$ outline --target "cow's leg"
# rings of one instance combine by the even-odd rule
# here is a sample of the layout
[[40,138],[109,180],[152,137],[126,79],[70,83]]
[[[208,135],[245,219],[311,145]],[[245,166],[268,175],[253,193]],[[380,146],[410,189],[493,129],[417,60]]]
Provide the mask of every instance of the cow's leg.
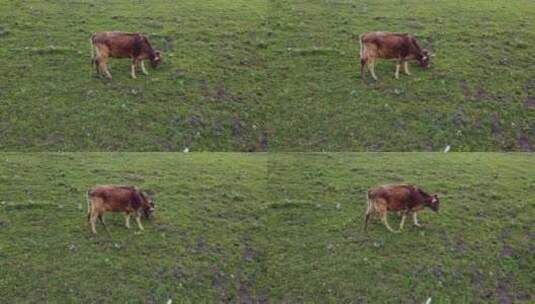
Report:
[[100,75],[101,73],[99,66],[100,64],[100,59],[98,57],[94,57],[96,58],[92,59],[92,64],[94,65],[97,75]]
[[98,217],[98,215],[97,213],[92,211],[91,214],[90,219],[91,229],[93,234],[97,234],[96,227],[96,221]]
[[403,229],[405,220],[406,218],[406,214],[404,211],[402,214],[401,223],[400,221],[400,226],[399,230],[401,231]]
[[98,46],[93,44],[92,40],[90,40],[91,46],[91,63],[93,68],[93,64],[94,65],[97,75],[100,75],[100,71],[99,67],[100,61],[100,53],[99,48]]
[[136,221],[140,230],[144,230],[144,229],[141,223],[141,214],[142,213],[138,212],[136,214]]
[[367,231],[367,229],[369,221],[373,216],[374,210],[369,206],[366,211],[365,215],[365,219],[364,230]]
[[137,78],[135,73],[137,62],[137,61],[135,58],[132,62],[131,69],[131,76],[134,80],[135,79]]
[[374,207],[375,201],[371,200],[368,196],[366,196],[368,205],[365,214],[365,219],[364,230],[367,231],[367,227],[370,219],[372,218],[374,213],[375,213],[375,209]]
[[367,228],[369,220],[371,217],[371,213],[366,213],[365,218],[364,230],[367,231]]
[[378,80],[378,79],[375,73],[375,62],[376,62],[375,58],[372,58],[368,64],[368,67],[371,73],[373,78],[375,79],[373,80]]
[[384,224],[388,230],[394,233],[398,233],[400,231],[396,231],[391,228],[388,223],[387,217],[387,213],[385,212],[381,215],[381,219]]
[[396,63],[396,65],[395,78],[398,79],[399,79],[399,75],[401,64],[399,61]]
[[365,69],[367,62],[365,58],[361,58],[360,61],[360,73],[361,79],[365,80]]
[[410,76],[411,75],[408,68],[408,61],[405,61],[404,64],[404,70],[405,74]]
[[99,70],[104,73],[107,78],[112,79],[112,76],[109,71],[107,65],[107,58],[103,57],[100,57],[98,60],[99,66]]
[[108,71],[107,62],[109,55],[109,51],[107,47],[102,45],[96,45],[95,50],[96,55],[95,60],[96,65],[99,72],[100,73],[104,73],[106,77],[110,78],[111,79],[112,78],[110,72]]
[[381,219],[383,223],[389,231],[394,232],[392,233],[397,233],[400,231],[396,231],[392,229],[388,223],[387,216],[387,211],[386,206],[385,206],[380,209],[379,213],[381,217]]
[[413,216],[413,221],[415,226],[420,227],[421,227],[421,223],[420,225],[417,218],[417,214],[415,211],[412,216]]
[[148,75],[148,72],[145,67],[144,62],[142,59],[140,64],[141,68],[141,69],[144,75]]
[[128,230],[130,227],[130,217],[131,217],[130,213],[126,213],[125,220],[125,222],[126,220],[125,225]]

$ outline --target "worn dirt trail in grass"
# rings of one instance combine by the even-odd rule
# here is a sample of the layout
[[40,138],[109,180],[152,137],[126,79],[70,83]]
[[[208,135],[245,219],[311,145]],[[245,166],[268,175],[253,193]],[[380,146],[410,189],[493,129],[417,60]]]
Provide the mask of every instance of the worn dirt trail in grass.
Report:
[[[534,300],[532,291],[533,247],[534,187],[533,156],[526,154],[435,154],[417,153],[399,154],[337,153],[327,154],[125,153],[24,154],[4,153],[0,155],[0,292],[3,301],[44,302],[122,302],[134,300],[150,303],[181,302],[279,303],[314,302],[419,303],[431,296],[438,303],[515,301],[520,303]],[[439,192],[442,208],[437,215],[428,210],[419,216],[425,228],[417,229],[407,223],[405,232],[395,235],[390,233],[377,221],[372,222],[368,237],[362,233],[362,217],[365,207],[364,195],[369,187],[381,183],[415,182],[430,192]],[[145,231],[141,233],[134,227],[125,229],[123,215],[109,214],[104,217],[112,238],[98,225],[99,235],[92,236],[86,221],[85,191],[93,185],[102,183],[133,184],[155,192],[156,212],[153,220],[144,222]],[[400,220],[392,214],[389,222],[395,226]]]

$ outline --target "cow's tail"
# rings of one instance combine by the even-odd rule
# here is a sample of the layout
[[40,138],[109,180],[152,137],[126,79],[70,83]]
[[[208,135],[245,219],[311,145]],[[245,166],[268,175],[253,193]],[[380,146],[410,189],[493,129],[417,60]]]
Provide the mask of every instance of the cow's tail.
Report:
[[374,209],[374,201],[372,197],[371,199],[371,194],[369,190],[366,194],[367,206],[366,212],[365,213],[365,217],[364,230],[367,231],[367,229],[368,223],[370,218],[373,213]]
[[359,36],[360,52],[360,59],[362,59],[364,54],[364,47],[363,38],[364,34],[360,34]]
[[90,38],[89,42],[90,42],[91,56],[91,60],[90,77],[92,74],[93,66],[96,64],[95,59],[95,47],[93,43],[94,34]]
[[90,42],[91,56],[91,62],[90,77],[92,74],[92,70],[94,66],[98,74],[98,62],[97,62],[99,55],[100,57],[99,51],[95,44],[95,34],[92,34],[89,41]]
[[361,78],[363,78],[366,76],[364,75],[365,71],[366,60],[365,56],[366,51],[366,47],[363,40],[364,38],[364,34],[360,34],[359,36],[360,52],[360,70]]
[[92,203],[90,195],[91,190],[88,190],[86,193],[87,210],[87,215],[88,221],[89,221],[91,214],[91,208]]

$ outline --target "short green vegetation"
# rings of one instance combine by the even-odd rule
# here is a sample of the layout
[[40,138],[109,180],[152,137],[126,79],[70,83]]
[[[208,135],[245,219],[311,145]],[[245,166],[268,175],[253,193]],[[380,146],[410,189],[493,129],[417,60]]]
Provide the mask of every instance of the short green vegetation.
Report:
[[[535,2],[525,0],[503,1],[474,0],[470,1],[369,0],[351,1],[208,0],[204,1],[102,1],[0,1],[0,112],[0,150],[48,151],[181,151],[186,148],[195,151],[438,151],[450,144],[452,151],[533,151],[535,135],[535,65],[530,47],[535,39],[534,22]],[[393,80],[394,63],[384,61],[377,64],[378,82],[358,80],[358,34],[374,30],[413,32],[436,55],[429,71],[411,65],[412,75]],[[163,64],[147,76],[129,79],[129,60],[111,60],[112,82],[91,74],[89,38],[92,32],[106,30],[139,31],[148,34],[154,46],[164,51]]]
[[[533,155],[461,153],[438,154],[416,153],[219,154],[113,153],[83,154],[15,154],[0,154],[0,292],[3,302],[120,302],[165,303],[169,298],[175,303],[231,302],[253,303],[422,303],[430,296],[434,303],[528,303],[533,301],[534,259],[535,176]],[[367,236],[362,232],[366,190],[373,185],[408,181],[440,196],[442,206],[438,214],[426,209],[419,217],[424,228],[414,228],[409,221],[401,234],[392,234],[377,220],[373,221]],[[91,186],[104,183],[127,183],[154,191],[157,209],[153,220],[144,222],[145,231],[140,233],[135,225],[129,230],[124,227],[124,216],[110,213],[104,217],[111,235],[98,225],[99,235],[92,235],[87,224],[84,193]],[[398,215],[392,214],[389,221],[394,228],[399,222]]]

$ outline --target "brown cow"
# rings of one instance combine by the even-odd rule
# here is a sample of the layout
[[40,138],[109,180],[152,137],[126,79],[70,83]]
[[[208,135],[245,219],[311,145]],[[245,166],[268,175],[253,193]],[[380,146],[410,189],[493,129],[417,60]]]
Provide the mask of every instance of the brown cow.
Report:
[[414,36],[406,33],[378,32],[368,32],[360,35],[360,54],[361,66],[360,71],[362,80],[365,78],[365,66],[367,65],[374,79],[378,80],[374,70],[376,58],[391,59],[397,59],[395,77],[399,80],[399,71],[402,64],[404,65],[404,70],[407,75],[410,75],[408,68],[408,60],[417,60],[422,68],[428,68],[431,56],[428,50],[421,48]]
[[90,40],[91,46],[92,62],[95,66],[97,73],[104,73],[110,80],[112,77],[107,67],[107,62],[108,58],[132,58],[131,73],[131,78],[136,78],[135,70],[137,65],[140,64],[142,72],[146,75],[149,75],[144,65],[144,60],[150,60],[153,68],[156,68],[161,61],[161,56],[160,51],[153,49],[146,36],[139,33],[132,33],[114,32],[99,32],[92,35]]
[[[367,230],[368,221],[373,214],[378,214],[386,227],[392,232],[400,232],[403,228],[406,215],[412,214],[414,225],[420,227],[417,217],[417,212],[421,211],[424,207],[429,207],[436,212],[438,212],[439,206],[439,200],[437,195],[430,195],[414,185],[404,184],[398,185],[385,185],[376,187],[369,190],[367,194],[367,199],[368,205],[365,214],[365,224],[364,229]],[[394,231],[389,225],[387,219],[387,211],[396,211],[401,212],[402,217],[399,231]]]
[[128,186],[103,185],[92,188],[87,192],[88,216],[88,222],[90,220],[92,232],[96,234],[96,230],[95,225],[97,218],[104,224],[102,217],[105,212],[126,212],[126,227],[130,229],[130,218],[132,214],[135,214],[137,224],[142,231],[143,229],[140,219],[143,214],[147,219],[155,208],[154,202],[147,194],[136,187]]

